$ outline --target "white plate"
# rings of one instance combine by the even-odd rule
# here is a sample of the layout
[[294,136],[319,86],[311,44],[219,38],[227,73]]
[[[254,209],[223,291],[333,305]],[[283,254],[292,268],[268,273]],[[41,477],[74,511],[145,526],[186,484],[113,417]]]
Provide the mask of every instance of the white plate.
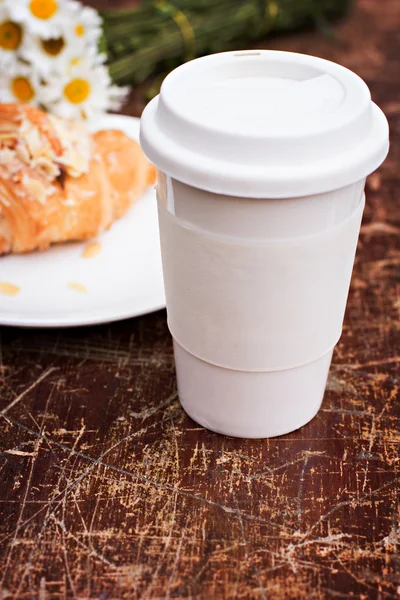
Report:
[[[95,324],[129,318],[158,310],[165,306],[155,193],[154,188],[149,188],[124,217],[114,223],[110,230],[99,236],[98,240],[101,244],[101,250],[97,257],[88,259],[81,256],[88,242],[57,245],[42,253],[0,257],[0,282],[11,283],[20,287],[20,293],[14,296],[8,296],[0,293],[0,324],[29,327],[66,327]],[[139,119],[109,114],[98,125],[98,129],[118,128],[137,141],[139,133]],[[87,289],[86,293],[69,288],[70,283],[79,283]]]

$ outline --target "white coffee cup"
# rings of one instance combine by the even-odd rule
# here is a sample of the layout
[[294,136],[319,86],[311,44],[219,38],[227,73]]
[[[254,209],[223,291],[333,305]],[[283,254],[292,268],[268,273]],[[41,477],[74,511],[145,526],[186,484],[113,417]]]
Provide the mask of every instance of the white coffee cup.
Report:
[[169,327],[173,338],[180,400],[187,413],[200,424],[217,432],[240,437],[269,437],[293,431],[313,418],[321,405],[333,350],[340,336],[364,204],[365,177],[382,163],[388,151],[388,124],[382,112],[371,100],[369,90],[360,78],[343,67],[318,58],[291,53],[268,51],[222,53],[196,60],[179,67],[165,79],[160,94],[144,110],[141,125],[141,142],[146,155],[157,165],[160,232]]

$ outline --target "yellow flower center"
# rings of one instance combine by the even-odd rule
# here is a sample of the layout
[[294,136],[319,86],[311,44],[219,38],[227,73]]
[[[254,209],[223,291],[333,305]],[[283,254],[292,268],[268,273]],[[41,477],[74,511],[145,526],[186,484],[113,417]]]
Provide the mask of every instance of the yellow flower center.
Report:
[[16,77],[12,80],[11,85],[11,89],[13,94],[19,101],[24,102],[28,102],[34,97],[35,93],[33,88],[29,80],[25,77],[19,76],[21,77]]
[[17,24],[10,21],[6,21],[0,24],[0,48],[7,50],[16,50],[20,45],[22,37],[22,31],[21,27]]
[[83,25],[81,24],[77,24],[75,27],[75,33],[78,37],[82,37],[84,35],[85,31],[85,29]]
[[64,88],[64,95],[70,103],[75,104],[80,104],[84,102],[88,97],[90,93],[91,89],[90,85],[85,79],[79,78],[75,78],[70,81]]
[[62,51],[65,45],[65,42],[63,38],[55,38],[53,39],[41,40],[41,45],[45,53],[51,56],[58,56]]
[[70,60],[70,65],[73,67],[79,65],[79,64],[81,60],[79,57],[77,57]]
[[31,0],[29,7],[32,15],[38,19],[47,20],[54,16],[57,11],[58,7],[56,0]]

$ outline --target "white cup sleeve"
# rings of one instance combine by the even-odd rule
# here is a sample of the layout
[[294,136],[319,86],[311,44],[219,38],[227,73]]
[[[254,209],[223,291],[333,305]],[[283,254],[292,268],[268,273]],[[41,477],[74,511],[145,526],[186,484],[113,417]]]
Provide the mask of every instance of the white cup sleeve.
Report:
[[340,338],[356,248],[365,201],[365,196],[350,217],[339,225],[315,235],[264,241],[238,239],[214,235],[194,228],[168,212],[163,203],[159,201],[159,219],[169,327],[173,336],[181,346],[196,357],[218,366],[245,371],[273,371],[297,367],[317,359],[330,351]]

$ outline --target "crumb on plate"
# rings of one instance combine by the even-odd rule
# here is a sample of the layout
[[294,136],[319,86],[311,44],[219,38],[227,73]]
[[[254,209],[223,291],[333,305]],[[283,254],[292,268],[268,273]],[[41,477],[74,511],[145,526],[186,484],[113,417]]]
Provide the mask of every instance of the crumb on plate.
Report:
[[101,243],[97,242],[92,242],[87,245],[84,250],[82,254],[82,257],[87,259],[94,258],[99,255],[100,252],[102,248]]
[[75,291],[82,293],[87,293],[88,290],[87,289],[84,285],[79,283],[72,282],[68,284],[68,288]]
[[18,295],[20,291],[20,287],[11,283],[7,282],[0,282],[0,293],[6,295],[10,296],[14,296]]

